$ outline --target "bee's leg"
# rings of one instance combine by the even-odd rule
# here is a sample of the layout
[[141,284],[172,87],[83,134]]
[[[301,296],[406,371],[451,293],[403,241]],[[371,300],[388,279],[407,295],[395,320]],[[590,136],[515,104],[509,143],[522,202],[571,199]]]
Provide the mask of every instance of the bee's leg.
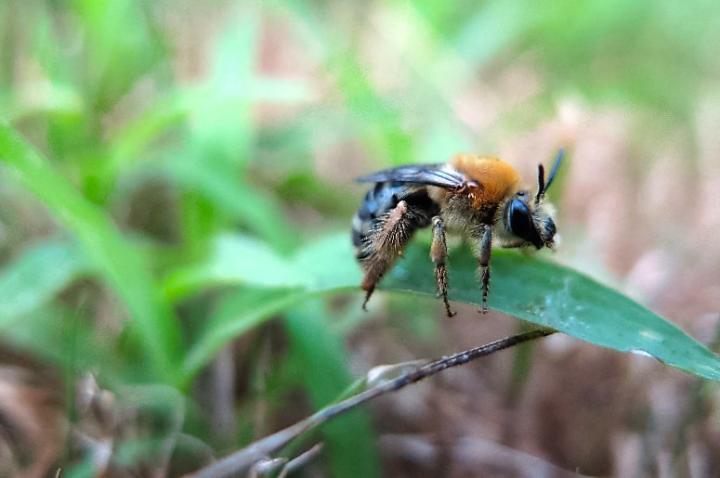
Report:
[[481,312],[484,314],[488,312],[487,301],[489,291],[490,275],[490,262],[492,246],[492,228],[489,226],[485,226],[480,236],[479,247],[477,251],[477,257],[480,269],[480,278],[482,286],[482,307]]
[[373,226],[372,230],[363,241],[358,258],[365,273],[361,286],[366,292],[366,296],[362,306],[364,310],[377,284],[391,266],[411,237],[417,227],[415,215],[412,210],[405,201],[400,201],[397,206],[379,218]]
[[498,243],[495,244],[502,248],[519,248],[527,246],[527,242],[521,239],[511,239],[509,240],[501,241],[498,245]]
[[430,256],[435,266],[435,274],[439,296],[442,297],[446,311],[448,317],[453,317],[456,313],[451,310],[448,300],[448,280],[446,264],[447,254],[447,248],[444,223],[440,216],[435,216],[432,220],[432,242]]

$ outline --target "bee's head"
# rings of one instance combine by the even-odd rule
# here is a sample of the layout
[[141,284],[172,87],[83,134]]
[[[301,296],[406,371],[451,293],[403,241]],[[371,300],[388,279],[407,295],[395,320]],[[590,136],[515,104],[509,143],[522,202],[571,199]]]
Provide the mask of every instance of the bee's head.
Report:
[[546,247],[552,248],[554,244],[554,238],[557,230],[551,213],[543,203],[545,193],[553,181],[557,173],[564,154],[562,149],[558,154],[547,182],[545,182],[545,172],[542,164],[538,166],[538,190],[533,200],[527,191],[519,191],[508,201],[504,213],[504,220],[507,231],[539,249]]

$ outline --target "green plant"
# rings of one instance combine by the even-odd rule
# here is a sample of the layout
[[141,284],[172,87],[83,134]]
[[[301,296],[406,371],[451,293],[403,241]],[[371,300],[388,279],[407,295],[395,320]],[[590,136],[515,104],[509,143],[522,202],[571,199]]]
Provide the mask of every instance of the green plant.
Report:
[[[362,157],[362,168],[441,159],[460,150],[493,150],[506,138],[520,135],[554,112],[555,101],[567,94],[628,109],[640,120],[665,112],[659,131],[672,130],[687,140],[694,133],[688,122],[700,98],[705,71],[718,65],[712,46],[720,30],[701,20],[716,18],[713,2],[690,2],[704,14],[691,15],[671,2],[639,2],[631,6],[599,0],[580,6],[569,0],[547,10],[525,1],[451,2],[375,2],[369,6],[342,6],[340,16],[324,1],[218,2],[210,7],[190,2],[135,2],[119,0],[52,2],[10,0],[0,4],[0,181],[3,267],[0,273],[0,328],[3,343],[56,366],[70,385],[88,371],[113,391],[135,383],[169,385],[192,403],[198,376],[226,345],[262,332],[264,323],[280,323],[289,348],[278,353],[267,381],[276,387],[256,399],[280,409],[292,400],[289,390],[302,389],[314,410],[328,403],[353,382],[343,336],[367,319],[357,311],[358,270],[345,231],[361,191],[314,156],[332,146],[337,157]],[[617,292],[554,262],[510,252],[494,254],[491,308],[608,348],[649,354],[667,364],[714,381],[720,377],[719,359],[680,329]],[[518,64],[533,71],[539,86],[521,103],[494,112],[492,126],[479,138],[452,106],[482,77],[488,90],[502,85],[501,74]],[[355,462],[365,463],[364,477],[377,475],[380,469],[371,418],[360,412],[342,426],[355,445],[348,449],[347,434],[328,432],[326,449],[336,476],[353,476]],[[431,267],[421,238],[381,286],[394,297],[434,295]],[[479,299],[473,260],[462,246],[451,253],[451,299],[476,305]],[[276,34],[303,49],[298,69],[312,74],[268,74],[262,49]],[[186,20],[218,8],[221,18],[208,32],[192,28],[172,33],[173,13]],[[361,47],[369,31],[377,35],[390,58],[374,71]],[[210,442],[213,436],[191,405],[183,430]],[[353,12],[355,8],[371,8],[380,23],[364,25]],[[247,443],[254,432],[251,426],[232,437],[236,447]],[[655,154],[636,141],[640,161]],[[259,362],[252,347],[242,359],[251,365]],[[279,119],[259,107],[282,108]],[[412,297],[431,311],[432,300]],[[335,158],[340,171],[353,162]],[[100,317],[116,326],[105,330]],[[666,60],[669,51],[680,63]]]

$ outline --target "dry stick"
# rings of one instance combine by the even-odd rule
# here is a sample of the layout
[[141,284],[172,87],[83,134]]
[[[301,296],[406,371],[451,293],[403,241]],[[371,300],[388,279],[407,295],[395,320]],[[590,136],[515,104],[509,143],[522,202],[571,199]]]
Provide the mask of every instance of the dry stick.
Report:
[[286,478],[287,475],[305,466],[321,453],[324,447],[323,443],[319,443],[295,458],[287,462],[287,463],[283,468],[277,478]]
[[218,478],[243,473],[256,462],[265,458],[286,445],[293,439],[309,430],[326,422],[331,419],[381,395],[396,391],[451,367],[463,365],[480,357],[514,346],[552,334],[555,330],[543,328],[512,336],[432,361],[414,371],[409,372],[387,382],[383,382],[340,402],[326,407],[297,423],[255,442],[249,446],[187,476],[187,478]]

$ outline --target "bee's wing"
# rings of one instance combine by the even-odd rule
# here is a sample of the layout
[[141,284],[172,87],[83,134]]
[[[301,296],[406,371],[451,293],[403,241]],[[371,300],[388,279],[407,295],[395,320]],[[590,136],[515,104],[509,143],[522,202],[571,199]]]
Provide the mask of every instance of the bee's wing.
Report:
[[366,182],[375,183],[390,182],[411,183],[438,186],[447,189],[453,189],[461,187],[467,180],[464,176],[456,172],[443,169],[443,164],[423,164],[421,165],[407,165],[381,171],[365,176],[358,178],[356,182]]

